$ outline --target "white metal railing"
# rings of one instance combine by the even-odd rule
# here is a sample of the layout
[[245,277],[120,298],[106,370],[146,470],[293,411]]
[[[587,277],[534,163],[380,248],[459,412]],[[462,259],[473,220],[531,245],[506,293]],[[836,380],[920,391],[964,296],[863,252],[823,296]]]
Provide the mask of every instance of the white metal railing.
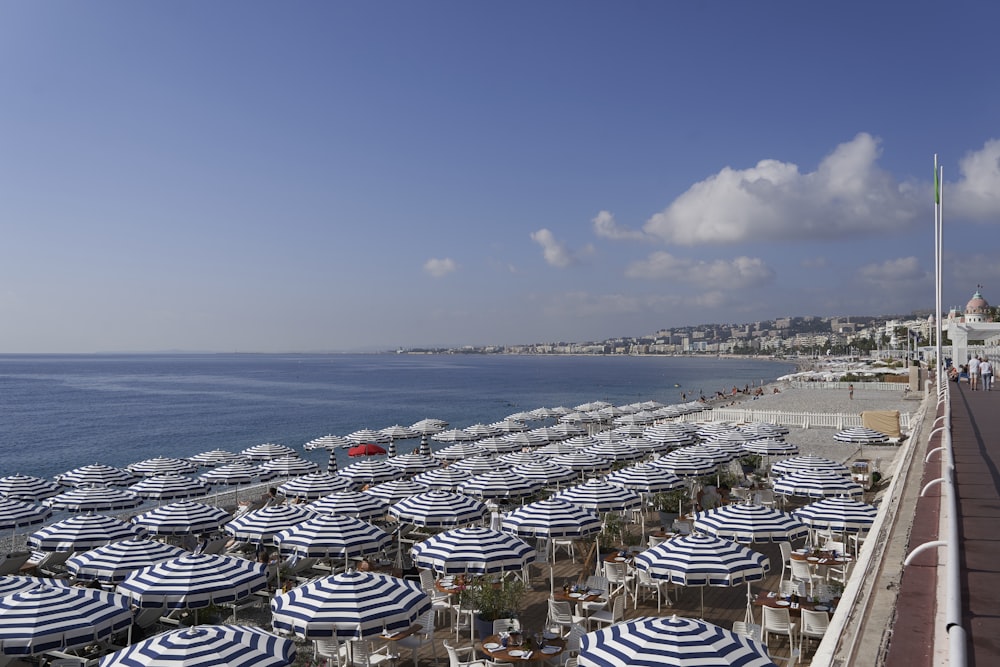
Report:
[[791,387],[798,389],[809,389],[842,390],[847,391],[850,385],[853,383],[856,389],[867,389],[883,391],[894,391],[902,393],[908,392],[909,382],[861,382],[855,383],[836,381],[814,381],[794,380],[789,383]]
[[938,367],[938,405],[943,407],[944,422],[941,445],[926,454],[925,463],[937,452],[942,452],[941,476],[926,484],[921,492],[921,496],[939,483],[942,487],[942,514],[947,515],[943,525],[943,534],[938,535],[939,539],[923,543],[910,551],[903,563],[905,569],[921,552],[934,548],[945,547],[944,617],[945,631],[948,637],[949,665],[953,667],[964,667],[967,663],[967,644],[966,631],[963,626],[961,565],[960,556],[961,547],[955,481],[955,469],[952,434],[950,388],[948,381],[941,381],[946,377],[945,368]]
[[[686,415],[680,418],[683,421],[697,422],[701,421],[756,422],[763,422],[802,428],[823,428],[842,429],[850,427],[862,426],[862,418],[860,413],[822,413],[745,409],[734,407],[724,407]],[[900,413],[900,429],[908,433],[911,429],[911,413]]]

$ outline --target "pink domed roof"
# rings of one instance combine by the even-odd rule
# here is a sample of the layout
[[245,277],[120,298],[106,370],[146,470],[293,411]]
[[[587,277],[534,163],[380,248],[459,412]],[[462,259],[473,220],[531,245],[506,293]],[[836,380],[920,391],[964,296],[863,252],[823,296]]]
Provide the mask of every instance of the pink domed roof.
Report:
[[967,314],[978,313],[984,313],[988,311],[989,305],[978,290],[977,290],[966,306],[965,311]]

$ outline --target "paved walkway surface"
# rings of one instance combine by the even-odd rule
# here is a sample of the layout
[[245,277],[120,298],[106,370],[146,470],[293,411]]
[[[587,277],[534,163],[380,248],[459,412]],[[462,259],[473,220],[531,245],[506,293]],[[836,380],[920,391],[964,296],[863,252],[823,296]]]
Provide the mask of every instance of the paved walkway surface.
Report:
[[[963,622],[968,638],[968,666],[973,667],[1000,665],[1000,389],[992,392],[971,391],[968,385],[951,383],[952,437],[955,456],[959,522],[962,545]],[[898,609],[887,665],[906,665],[910,667],[943,663],[947,658],[946,654],[933,655],[936,555],[930,553],[921,556],[907,568],[902,578]],[[937,537],[938,494],[937,489],[920,501],[909,549]],[[939,476],[939,457],[935,456],[925,472],[926,482]],[[935,437],[932,446],[937,446],[939,438]]]

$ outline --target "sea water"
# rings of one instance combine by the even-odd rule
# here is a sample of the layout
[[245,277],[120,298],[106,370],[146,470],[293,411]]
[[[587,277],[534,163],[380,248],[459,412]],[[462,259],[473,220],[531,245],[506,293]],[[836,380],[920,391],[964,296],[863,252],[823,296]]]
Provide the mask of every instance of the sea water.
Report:
[[[0,355],[0,476],[18,473],[49,477],[91,462],[119,466],[158,456],[185,457],[213,449],[237,451],[265,442],[283,443],[325,467],[327,452],[302,452],[303,443],[326,434],[344,435],[363,428],[379,429],[395,424],[408,425],[425,418],[443,419],[456,428],[497,421],[513,413],[542,407],[573,406],[599,400],[619,405],[649,400],[677,403],[732,388],[769,381],[789,371],[789,364],[765,360],[642,356],[380,355]],[[417,441],[400,441],[400,453],[415,449]]]

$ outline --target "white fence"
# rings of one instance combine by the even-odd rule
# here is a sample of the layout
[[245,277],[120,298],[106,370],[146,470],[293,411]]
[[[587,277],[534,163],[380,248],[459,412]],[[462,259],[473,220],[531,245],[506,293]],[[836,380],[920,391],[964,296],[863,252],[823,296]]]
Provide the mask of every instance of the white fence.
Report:
[[[796,380],[789,383],[792,388],[799,389],[808,389],[847,390],[851,383],[835,381],[804,381]],[[904,393],[908,390],[908,383],[882,382],[860,382],[854,383],[856,389],[868,389],[884,391],[893,391]]]
[[[802,428],[829,428],[841,430],[850,427],[862,426],[862,419],[860,413],[826,413],[788,412],[773,410],[760,410],[725,407],[686,415],[680,418],[684,421],[697,422],[701,421],[754,422],[763,422]],[[910,432],[910,413],[900,413],[900,429],[904,432]]]

